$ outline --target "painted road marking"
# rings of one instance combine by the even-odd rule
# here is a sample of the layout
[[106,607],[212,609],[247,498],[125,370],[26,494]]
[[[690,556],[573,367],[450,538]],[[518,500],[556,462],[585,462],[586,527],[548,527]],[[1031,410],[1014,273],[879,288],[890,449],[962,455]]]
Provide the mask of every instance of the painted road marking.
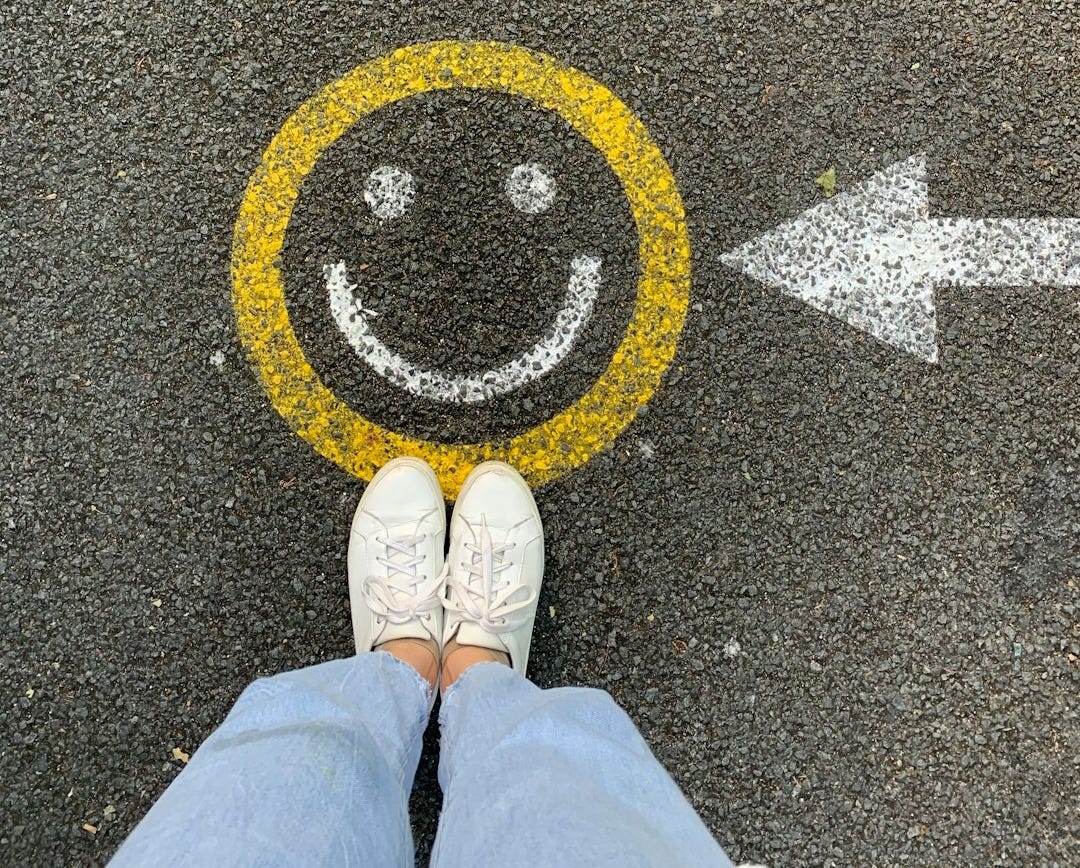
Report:
[[371,172],[365,182],[364,199],[376,217],[381,220],[389,220],[402,216],[414,200],[416,193],[415,181],[411,173],[394,166],[378,166]]
[[[583,73],[542,54],[502,43],[445,41],[407,47],[359,66],[299,107],[275,136],[250,180],[236,221],[232,259],[233,295],[239,334],[272,403],[298,434],[323,455],[365,481],[390,458],[404,453],[425,459],[435,468],[446,496],[454,499],[469,469],[485,459],[501,459],[517,467],[534,487],[580,466],[609,445],[650,400],[674,354],[688,306],[690,283],[690,248],[682,204],[672,172],[642,122],[607,88]],[[359,120],[379,108],[421,93],[456,88],[485,89],[521,97],[557,114],[597,149],[621,182],[639,237],[639,276],[634,310],[624,337],[598,380],[572,405],[534,428],[501,442],[454,444],[416,438],[372,423],[333,394],[309,364],[290,323],[279,265],[289,221],[303,182],[327,148]]]
[[568,355],[579,332],[591,316],[601,284],[601,260],[595,257],[580,255],[573,258],[564,303],[546,336],[526,352],[494,370],[478,374],[452,375],[420,366],[391,351],[373,332],[369,321],[373,313],[362,307],[362,300],[355,295],[356,285],[349,282],[345,262],[323,266],[331,313],[339,327],[362,360],[390,382],[422,398],[451,403],[478,403],[512,391],[543,376]]
[[[323,266],[331,313],[338,326],[362,361],[392,384],[425,399],[449,403],[478,403],[511,392],[546,374],[568,355],[581,328],[589,321],[600,289],[602,260],[581,254],[572,259],[565,301],[547,335],[531,349],[494,370],[471,375],[453,375],[423,367],[391,351],[373,331],[370,320],[377,315],[365,309],[356,294],[357,285],[350,283],[345,262]],[[378,166],[368,177],[363,195],[376,217],[386,220],[402,216],[415,198],[416,188],[412,174],[393,166]],[[555,201],[557,185],[553,176],[538,162],[516,165],[508,174],[504,188],[515,209],[536,216],[548,210]]]
[[722,261],[900,349],[934,363],[938,358],[933,288],[938,283],[972,286],[1080,286],[1080,219],[994,219],[930,218],[924,155],[918,155],[888,167],[846,193],[840,194],[722,256]]
[[505,186],[506,192],[514,207],[521,212],[531,214],[539,214],[549,209],[555,200],[557,189],[556,181],[541,165],[534,163],[516,165],[508,175]]

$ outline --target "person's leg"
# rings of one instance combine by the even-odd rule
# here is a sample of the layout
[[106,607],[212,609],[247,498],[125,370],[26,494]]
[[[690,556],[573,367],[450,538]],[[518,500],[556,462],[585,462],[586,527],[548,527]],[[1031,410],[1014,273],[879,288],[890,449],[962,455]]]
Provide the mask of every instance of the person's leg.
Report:
[[368,653],[258,680],[245,690],[224,722],[205,742],[117,852],[111,866],[180,865],[412,865],[414,859],[407,805],[429,711],[429,685],[414,668],[386,653]]
[[543,534],[540,517],[526,483],[509,467],[490,462],[475,469],[463,485],[451,523],[442,675],[444,692],[439,778],[445,797],[432,863],[437,868],[467,865],[534,866],[725,866],[731,864],[673,781],[655,758],[626,714],[602,691],[570,688],[542,691],[524,678],[543,569]]
[[659,868],[727,866],[731,863],[667,772],[659,764],[627,715],[603,691],[579,688],[540,689],[502,663],[481,663],[470,667],[445,691],[439,720],[442,728],[439,776],[445,800],[431,863],[437,868],[465,865],[486,865],[572,868],[576,866],[655,866]]
[[441,641],[445,504],[433,470],[416,459],[400,458],[388,463],[369,483],[353,517],[348,554],[350,601],[357,656],[258,681],[246,690],[221,727],[211,735],[117,853],[114,865],[413,865],[414,857],[406,807],[438,678]]

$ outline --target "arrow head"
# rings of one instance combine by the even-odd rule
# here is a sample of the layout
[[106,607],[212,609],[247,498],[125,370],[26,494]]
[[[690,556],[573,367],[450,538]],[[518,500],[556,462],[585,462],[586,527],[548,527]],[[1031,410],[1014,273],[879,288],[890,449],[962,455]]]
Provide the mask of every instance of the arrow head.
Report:
[[925,247],[931,240],[924,155],[918,155],[888,167],[847,192],[841,193],[721,257],[723,263],[784,292],[881,340],[932,363],[937,360],[936,325],[933,292],[934,274],[927,264],[937,257]]

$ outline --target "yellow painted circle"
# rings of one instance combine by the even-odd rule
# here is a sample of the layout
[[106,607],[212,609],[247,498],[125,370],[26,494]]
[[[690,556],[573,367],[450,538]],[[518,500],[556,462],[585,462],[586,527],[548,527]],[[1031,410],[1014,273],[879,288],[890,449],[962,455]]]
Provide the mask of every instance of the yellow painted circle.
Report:
[[[534,487],[575,469],[610,444],[650,399],[673,356],[686,314],[690,287],[690,250],[682,204],[670,168],[641,121],[610,91],[592,78],[543,54],[501,43],[443,41],[406,47],[359,66],[302,105],[274,137],[248,184],[235,227],[232,264],[233,296],[240,336],[273,404],[295,431],[321,454],[366,481],[389,459],[400,454],[418,456],[433,465],[447,498],[455,498],[468,471],[482,460],[499,459],[514,465]],[[279,262],[291,213],[303,182],[325,150],[361,118],[385,105],[422,93],[454,88],[485,89],[521,97],[558,114],[599,151],[622,183],[639,235],[640,274],[633,317],[606,370],[583,396],[566,409],[528,431],[501,442],[450,444],[416,438],[379,426],[350,408],[327,388],[307,360],[289,321]]]

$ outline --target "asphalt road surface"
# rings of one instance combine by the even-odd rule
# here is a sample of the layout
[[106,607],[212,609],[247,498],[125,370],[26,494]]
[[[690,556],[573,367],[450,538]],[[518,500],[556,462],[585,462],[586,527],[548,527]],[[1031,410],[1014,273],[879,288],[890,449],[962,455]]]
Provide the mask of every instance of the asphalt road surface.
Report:
[[[121,2],[39,2],[0,10],[0,447],[0,863],[95,864],[106,860],[253,678],[351,653],[344,543],[363,481],[317,453],[275,409],[239,337],[230,276],[234,229],[247,185],[268,145],[294,109],[360,64],[426,40],[498,40],[542,52],[604,84],[638,117],[670,167],[685,210],[692,274],[686,324],[658,391],[611,445],[536,490],[550,551],[530,669],[539,685],[588,684],[612,691],[734,859],[782,865],[1080,864],[1077,583],[1080,579],[1080,289],[1065,287],[937,288],[938,362],[931,365],[721,264],[720,255],[824,201],[830,168],[838,195],[909,155],[926,153],[931,213],[947,217],[1080,217],[1080,2],[813,2],[621,3]],[[329,390],[381,427],[439,443],[502,442],[562,412],[603,374],[633,316],[640,266],[634,214],[610,164],[558,114],[495,88],[423,92],[379,109],[347,129],[304,178],[280,260],[284,296],[299,345]],[[569,352],[548,374],[486,401],[451,403],[408,391],[359,356],[330,312],[322,267],[344,261],[383,348],[412,365],[458,377],[499,367],[542,339],[560,310],[576,255],[602,261],[598,299]],[[419,860],[425,862],[440,808],[432,727],[412,801]],[[408,213],[380,220],[363,195],[379,166],[410,173],[410,193],[375,200]],[[513,166],[544,166],[533,194],[557,191],[547,210],[519,211],[505,190]]]

